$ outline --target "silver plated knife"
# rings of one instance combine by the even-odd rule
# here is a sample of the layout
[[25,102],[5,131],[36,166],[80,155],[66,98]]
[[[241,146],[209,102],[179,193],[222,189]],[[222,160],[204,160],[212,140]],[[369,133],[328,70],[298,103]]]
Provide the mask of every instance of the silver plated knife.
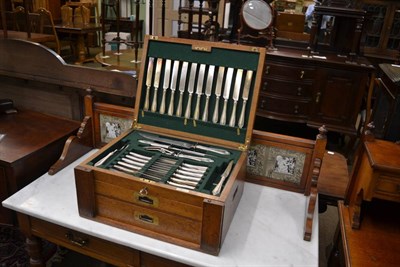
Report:
[[157,108],[157,103],[158,93],[159,83],[160,79],[163,60],[162,58],[158,58],[157,61],[155,74],[154,83],[153,81],[154,90],[152,103],[151,110],[152,112],[156,112]]
[[215,66],[214,65],[210,65],[208,71],[206,86],[205,92],[206,98],[206,100],[203,112],[202,121],[207,122],[208,120],[209,101],[211,94],[212,90],[213,80],[215,70]]
[[247,100],[248,100],[249,93],[252,80],[253,71],[252,70],[248,70],[246,74],[245,82],[243,91],[242,96],[243,102],[241,111],[238,123],[239,128],[243,128],[244,124],[245,113]]
[[194,85],[196,77],[197,65],[197,63],[192,63],[191,66],[189,81],[188,90],[189,95],[188,96],[187,102],[185,116],[183,116],[187,119],[189,119],[191,115],[191,107],[192,97],[194,90]]
[[221,116],[220,123],[221,125],[225,125],[226,123],[227,104],[229,99],[231,86],[233,75],[234,69],[232,68],[228,68],[226,77],[224,90],[223,95],[224,101],[223,108]]
[[195,110],[193,117],[193,119],[197,120],[199,119],[200,107],[200,103],[201,97],[203,90],[203,85],[205,73],[206,66],[205,64],[201,64],[199,70],[198,78],[197,83],[196,94],[197,96]]
[[230,127],[234,127],[236,123],[236,114],[237,104],[239,97],[241,86],[243,71],[243,69],[238,69],[236,73],[235,83],[234,85],[234,89],[233,93],[232,98],[234,101],[229,124]]
[[175,60],[173,66],[171,82],[170,89],[171,90],[170,101],[168,111],[168,115],[172,116],[174,112],[174,101],[175,93],[177,82],[179,67],[179,61],[177,60]]
[[219,119],[219,101],[222,89],[223,77],[224,77],[225,67],[220,66],[218,72],[216,87],[215,91],[216,101],[215,99],[215,104],[212,121],[213,123],[217,123]]
[[231,160],[225,170],[222,174],[219,182],[215,187],[212,192],[213,195],[217,195],[221,192],[222,186],[227,177],[229,177],[230,174],[233,166],[233,160]]
[[169,89],[170,83],[171,64],[171,60],[169,59],[167,59],[165,63],[164,75],[163,84],[163,90],[159,113],[162,114],[166,113],[165,112],[165,108],[166,102],[165,104],[166,98],[166,94],[168,87]]
[[180,78],[179,89],[180,92],[178,104],[176,112],[176,116],[180,117],[182,113],[182,108],[183,94],[185,90],[186,82],[188,67],[188,62],[183,62]]
[[149,109],[149,98],[151,85],[152,79],[153,67],[154,63],[154,59],[153,57],[149,57],[148,67],[147,69],[146,86],[147,87],[146,90],[145,101],[143,109],[146,111],[150,110]]
[[197,145],[192,143],[176,140],[174,140],[167,138],[147,133],[141,132],[138,134],[147,139],[159,142],[166,144],[173,145],[184,148],[189,149],[197,149],[205,151],[209,151],[217,154],[224,155],[230,155],[230,152],[224,149],[200,145]]

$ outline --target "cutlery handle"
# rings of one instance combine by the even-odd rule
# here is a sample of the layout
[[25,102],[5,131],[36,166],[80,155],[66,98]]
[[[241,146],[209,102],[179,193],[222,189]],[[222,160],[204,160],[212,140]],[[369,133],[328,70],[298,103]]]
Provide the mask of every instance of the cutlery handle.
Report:
[[188,98],[186,110],[185,114],[185,118],[188,119],[190,118],[191,112],[191,106],[192,98],[192,94],[189,94],[189,98]]
[[217,123],[219,118],[219,96],[216,96],[216,99],[214,111],[212,121],[213,123]]
[[227,101],[228,103],[227,99],[224,99],[223,109],[222,111],[220,123],[221,125],[225,125],[226,123],[226,119],[227,105]]
[[196,120],[200,119],[199,118],[199,114],[200,104],[201,95],[197,95],[195,110],[193,118]]
[[243,100],[243,104],[240,116],[238,123],[239,128],[243,128],[244,124],[244,119],[245,115],[246,105],[247,101],[245,100]]
[[195,148],[196,149],[202,150],[204,151],[208,151],[223,155],[230,155],[230,152],[224,149],[221,149],[213,147],[204,146],[200,145],[196,145]]
[[159,112],[160,114],[164,114],[165,112],[165,106],[166,90],[168,89],[163,89],[162,98]]
[[174,95],[175,91],[171,91],[171,96],[169,97],[171,97],[168,110],[168,115],[172,116],[174,112]]
[[144,108],[142,108],[146,111],[150,110],[149,109],[149,98],[150,90],[150,86],[147,86],[145,99]]
[[156,87],[154,88],[154,92],[153,99],[151,109],[152,112],[156,112],[157,108],[157,96],[158,88]]
[[208,114],[209,102],[209,96],[207,96],[204,109],[202,119],[202,121],[207,122],[208,118]]
[[182,113],[182,106],[183,92],[180,92],[178,104],[176,112],[176,116],[180,117]]
[[220,192],[222,188],[222,184],[224,183],[226,177],[221,177],[221,179],[214,189],[213,188],[212,194],[214,195],[218,195]]
[[234,127],[236,122],[236,115],[237,101],[234,101],[232,112],[229,124],[230,127]]

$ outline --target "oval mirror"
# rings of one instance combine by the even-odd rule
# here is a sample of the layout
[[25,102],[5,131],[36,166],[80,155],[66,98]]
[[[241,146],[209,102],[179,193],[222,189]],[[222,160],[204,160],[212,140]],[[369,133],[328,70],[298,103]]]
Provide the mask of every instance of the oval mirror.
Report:
[[242,14],[244,22],[251,28],[255,30],[263,30],[267,28],[272,22],[273,17],[272,10],[269,4],[262,0],[248,0],[243,4],[242,9]]

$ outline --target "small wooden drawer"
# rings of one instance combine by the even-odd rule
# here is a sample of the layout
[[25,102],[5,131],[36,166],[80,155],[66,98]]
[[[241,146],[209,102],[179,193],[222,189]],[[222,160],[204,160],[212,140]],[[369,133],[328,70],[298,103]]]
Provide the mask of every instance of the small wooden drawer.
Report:
[[381,175],[378,179],[375,188],[375,194],[377,194],[381,197],[389,200],[400,201],[400,180],[398,177],[397,179],[391,176],[389,176]]
[[312,94],[312,84],[310,83],[300,82],[296,82],[285,80],[273,79],[269,78],[265,78],[263,83],[262,86],[262,91],[268,91],[268,93],[289,96],[299,98],[311,98]]
[[307,67],[295,65],[291,65],[286,63],[282,64],[277,63],[271,63],[267,61],[266,62],[264,69],[264,74],[267,76],[272,76],[285,77],[285,79],[289,79],[290,80],[295,81],[314,80],[314,78],[316,74],[316,69],[314,68]]
[[117,266],[139,266],[140,258],[139,251],[134,249],[106,241],[92,236],[44,221],[31,217],[31,228],[34,235],[58,244],[82,254],[96,257],[98,259]]
[[278,113],[285,114],[297,117],[303,117],[308,115],[309,111],[309,103],[307,102],[294,101],[289,99],[273,98],[268,96],[264,96],[260,95],[258,104],[258,108],[263,110],[267,110],[270,112],[274,112]]
[[[175,194],[165,194],[158,188],[143,184],[139,181],[132,180],[129,184],[123,184],[123,179],[111,179],[113,176],[99,176],[110,179],[110,183],[105,180],[96,180],[95,185],[97,194],[107,197],[144,207],[169,213],[195,220],[202,220],[202,205],[202,201],[199,201],[198,205],[185,199],[181,199]],[[115,180],[112,183],[111,180]]]
[[[125,224],[129,228],[135,229],[137,227],[158,233],[168,235],[169,237],[176,238],[197,244],[200,244],[201,226],[201,221],[197,221],[182,217],[177,216],[173,214],[164,213],[158,210],[150,209],[120,201],[108,198],[99,195],[95,198],[98,205],[98,215],[102,217],[111,218],[115,221]],[[118,209],[118,213],[114,211]]]

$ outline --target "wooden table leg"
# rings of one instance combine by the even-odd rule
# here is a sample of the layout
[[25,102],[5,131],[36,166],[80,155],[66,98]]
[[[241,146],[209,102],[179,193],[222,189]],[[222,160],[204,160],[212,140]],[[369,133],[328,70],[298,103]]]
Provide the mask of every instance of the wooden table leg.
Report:
[[27,249],[30,259],[30,266],[33,267],[45,267],[46,265],[42,257],[42,243],[40,238],[33,236],[31,231],[30,224],[30,220],[29,216],[25,215],[26,214],[17,213],[18,221],[20,230],[26,237],[26,241]]
[[46,266],[43,260],[42,255],[42,244],[41,239],[34,236],[31,236],[26,238],[27,250],[30,257],[30,266],[33,267],[44,267]]
[[86,59],[85,49],[84,36],[83,34],[79,34],[78,37],[77,42],[78,60],[76,63],[77,64],[82,64]]

